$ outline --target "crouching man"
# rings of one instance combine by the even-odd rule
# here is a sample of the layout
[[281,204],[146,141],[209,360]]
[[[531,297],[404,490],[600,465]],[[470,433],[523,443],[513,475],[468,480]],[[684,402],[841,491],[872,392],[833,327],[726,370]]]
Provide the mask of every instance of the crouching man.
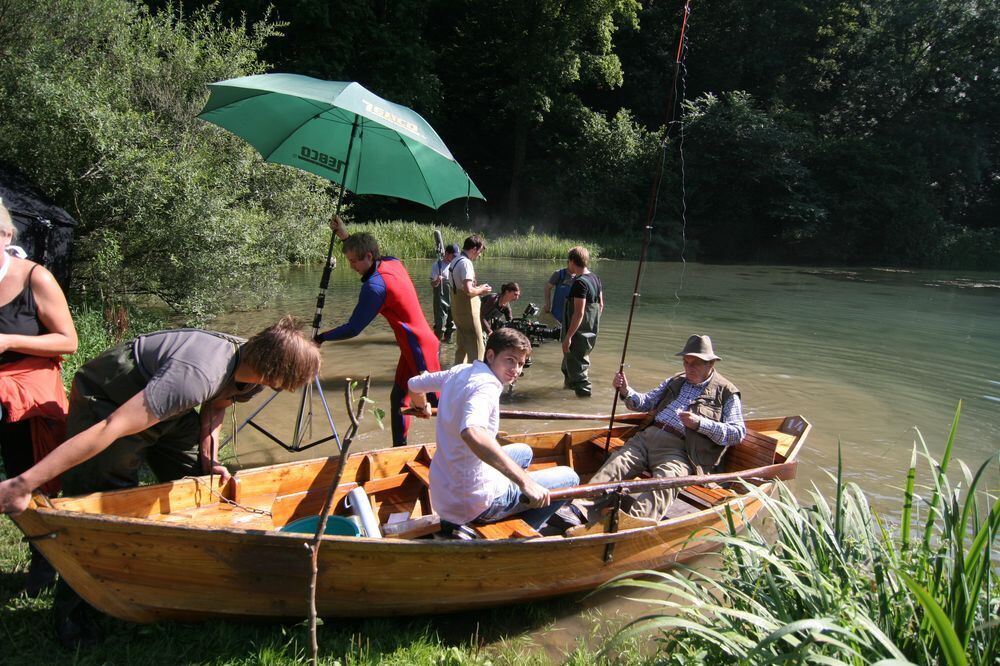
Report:
[[436,425],[437,450],[430,468],[430,492],[433,505],[443,522],[454,525],[495,522],[516,514],[537,530],[563,503],[550,503],[549,490],[579,485],[579,477],[571,468],[562,466],[531,472],[526,471],[532,460],[532,449],[526,444],[499,445],[496,437],[499,427],[499,400],[504,387],[518,378],[531,349],[530,341],[521,333],[511,328],[501,328],[491,334],[486,344],[485,361],[476,360],[469,364],[457,365],[446,371],[425,374],[409,379],[410,398],[415,409],[423,411],[423,418],[431,415],[425,393],[439,391],[438,415]]
[[[32,490],[62,474],[63,488],[68,496],[138,486],[140,467],[145,461],[159,481],[172,481],[187,475],[217,474],[223,483],[230,474],[217,458],[218,439],[226,408],[234,402],[247,401],[265,386],[278,390],[296,390],[314,377],[321,366],[318,346],[301,332],[297,321],[288,316],[248,340],[200,329],[176,329],[147,334],[104,352],[77,370],[71,391],[66,441],[24,473],[0,483],[0,513],[18,514],[28,506]],[[95,612],[61,580],[55,594],[56,637],[68,649],[91,645],[101,637]]]

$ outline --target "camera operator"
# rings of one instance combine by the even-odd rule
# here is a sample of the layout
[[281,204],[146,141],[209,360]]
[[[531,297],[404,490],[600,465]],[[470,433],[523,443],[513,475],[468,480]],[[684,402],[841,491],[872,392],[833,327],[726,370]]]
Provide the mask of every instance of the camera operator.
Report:
[[511,304],[519,299],[521,291],[518,284],[514,282],[503,284],[499,293],[489,295],[482,297],[480,313],[483,332],[487,337],[496,329],[512,321],[513,317]]

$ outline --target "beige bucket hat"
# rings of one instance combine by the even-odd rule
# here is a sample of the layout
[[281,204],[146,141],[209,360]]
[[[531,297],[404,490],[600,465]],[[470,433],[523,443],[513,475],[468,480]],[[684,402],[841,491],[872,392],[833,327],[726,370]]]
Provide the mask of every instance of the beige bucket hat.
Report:
[[720,356],[715,355],[712,344],[711,338],[707,335],[698,335],[697,334],[689,337],[682,351],[674,355],[677,356],[684,356],[691,355],[706,361],[722,360]]

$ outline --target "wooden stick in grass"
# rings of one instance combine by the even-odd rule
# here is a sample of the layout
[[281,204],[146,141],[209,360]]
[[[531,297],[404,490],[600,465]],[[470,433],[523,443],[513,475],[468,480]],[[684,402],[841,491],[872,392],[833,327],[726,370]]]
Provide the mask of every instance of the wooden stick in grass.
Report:
[[354,408],[352,383],[351,379],[347,377],[345,389],[345,398],[347,405],[347,411],[351,424],[343,441],[337,468],[322,509],[316,531],[311,542],[305,544],[311,555],[311,575],[309,588],[310,632],[312,655],[310,663],[314,666],[318,664],[318,650],[316,592],[318,576],[318,557],[329,514],[332,509],[336,489],[340,483],[352,440],[356,434],[364,414],[364,406],[367,401],[371,378],[369,374],[365,380],[362,391],[362,395]]

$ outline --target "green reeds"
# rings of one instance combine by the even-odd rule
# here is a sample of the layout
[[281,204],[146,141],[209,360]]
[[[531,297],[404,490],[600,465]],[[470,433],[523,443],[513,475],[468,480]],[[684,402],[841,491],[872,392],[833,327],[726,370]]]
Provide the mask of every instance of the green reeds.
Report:
[[[476,232],[486,239],[488,247],[487,256],[494,257],[565,261],[568,249],[576,245],[582,245],[588,248],[592,258],[596,259],[605,256],[626,256],[613,238],[603,241],[572,239],[532,231],[499,236],[495,237],[487,233],[441,225],[440,230],[445,243],[455,243],[461,248],[464,239]],[[378,240],[383,254],[403,259],[416,258],[435,258],[436,254],[432,231],[436,227],[403,221],[377,221],[368,223],[350,223],[349,228],[350,233],[365,232],[373,234]],[[334,252],[343,253],[338,242]],[[326,246],[321,253],[325,256]]]
[[[768,525],[776,534],[770,540],[757,528],[708,537],[722,545],[721,564],[714,571],[647,572],[612,582],[611,586],[651,588],[661,594],[651,603],[658,609],[625,625],[618,637],[658,631],[659,655],[674,663],[704,663],[949,664],[995,664],[1000,657],[1000,607],[994,549],[1000,524],[1000,502],[994,494],[998,468],[996,455],[973,472],[953,456],[960,404],[941,461],[934,461],[918,431],[918,446],[931,471],[925,498],[917,494],[917,444],[906,476],[900,525],[894,530],[873,510],[859,486],[844,481],[840,467],[835,478],[837,487],[833,506],[814,488],[809,494],[809,505],[801,505],[782,483],[773,498],[750,486],[747,491],[764,503]],[[913,541],[911,531],[921,507],[925,513],[923,535]],[[946,475],[951,461],[963,471],[957,483]],[[993,480],[992,490],[983,479]]]

